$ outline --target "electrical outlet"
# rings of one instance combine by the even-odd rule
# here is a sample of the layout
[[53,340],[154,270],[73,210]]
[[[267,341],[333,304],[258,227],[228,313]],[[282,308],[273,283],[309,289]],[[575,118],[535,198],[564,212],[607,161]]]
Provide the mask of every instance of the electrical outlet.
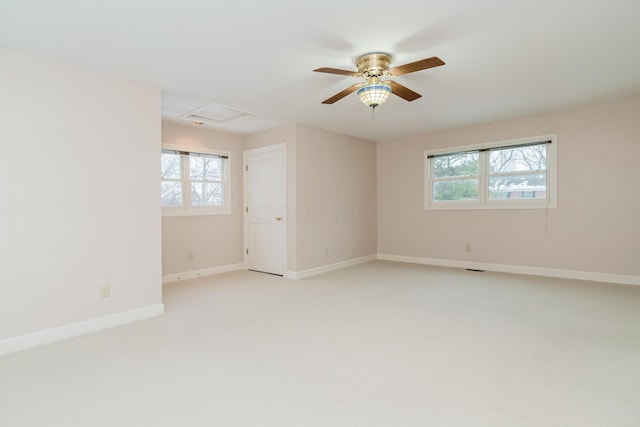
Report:
[[187,257],[189,261],[193,261],[194,257],[194,256],[193,252],[188,252]]
[[325,248],[324,253],[326,255],[330,254],[329,253],[329,252],[328,248]]
[[100,292],[101,298],[106,298],[110,297],[110,286],[109,284],[105,284],[100,287]]
[[467,243],[465,247],[466,252],[470,252],[472,251],[471,244],[469,243]]

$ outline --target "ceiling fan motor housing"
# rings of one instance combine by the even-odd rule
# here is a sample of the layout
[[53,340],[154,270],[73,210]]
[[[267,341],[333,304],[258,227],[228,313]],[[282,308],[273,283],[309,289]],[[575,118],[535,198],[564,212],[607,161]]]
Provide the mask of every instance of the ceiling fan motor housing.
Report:
[[392,59],[391,55],[386,53],[376,52],[378,53],[371,53],[363,55],[356,60],[356,65],[363,78],[378,77],[388,74],[389,67]]

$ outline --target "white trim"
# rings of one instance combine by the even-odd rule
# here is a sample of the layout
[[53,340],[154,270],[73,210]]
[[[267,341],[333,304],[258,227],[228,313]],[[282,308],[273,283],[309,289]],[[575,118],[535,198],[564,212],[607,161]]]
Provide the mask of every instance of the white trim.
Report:
[[[227,215],[231,214],[232,199],[231,198],[232,191],[231,172],[231,152],[203,147],[195,147],[183,145],[171,144],[163,144],[161,146],[161,150],[164,149],[214,155],[225,156],[223,164],[223,175],[224,202],[223,206],[192,206],[191,203],[189,193],[187,193],[188,200],[186,206],[176,207],[165,207],[161,206],[161,217],[168,217],[192,216],[213,215]],[[183,171],[183,176],[180,181],[185,184],[185,171]],[[184,187],[182,191],[188,191]],[[181,160],[181,169],[183,164]]]
[[[288,180],[287,172],[288,168],[287,157],[287,143],[278,143],[243,151],[243,192],[244,196],[243,205],[243,243],[244,247],[243,252],[244,268],[248,268],[249,264],[249,258],[247,252],[249,248],[249,231],[250,225],[249,220],[250,218],[247,212],[249,192],[247,174],[248,156],[252,154],[258,154],[278,150],[282,150],[283,156],[282,172],[283,190],[283,207],[288,207]],[[288,237],[288,208],[287,208],[283,214],[283,277],[287,277],[288,255],[288,247],[287,243]]]
[[213,267],[167,275],[162,277],[162,284],[165,284],[200,277],[220,274],[245,269],[245,263],[238,263]]
[[286,143],[278,143],[276,144],[268,145],[243,151],[243,153],[252,154],[257,154],[282,149],[286,150]]
[[368,262],[378,260],[378,255],[374,254],[362,257],[361,257],[326,265],[305,270],[298,272],[287,271],[285,274],[285,278],[296,280],[304,279],[310,277],[326,273],[344,268],[349,267]]
[[191,207],[187,208],[181,207],[162,207],[162,217],[175,217],[194,216],[227,215],[231,214],[231,210],[230,206],[226,207]]
[[[558,134],[546,134],[536,136],[477,144],[444,148],[424,151],[424,169],[423,184],[424,210],[428,211],[447,210],[490,210],[517,209],[521,210],[530,209],[557,209],[557,156]],[[490,176],[487,166],[488,159],[480,153],[478,175],[459,177],[461,178],[478,179],[478,199],[470,201],[442,201],[436,202],[432,200],[432,193],[431,160],[427,156],[478,150],[495,147],[505,147],[544,140],[551,140],[551,144],[547,144],[547,167],[545,172],[547,184],[546,189],[546,199],[542,200],[528,199],[490,200],[487,192]]]
[[440,259],[384,254],[378,254],[377,259],[382,260],[447,267],[483,270],[497,272],[521,274],[550,277],[591,281],[640,286],[640,276],[570,270],[540,267],[487,263],[458,260]]
[[554,134],[545,134],[498,141],[490,141],[482,143],[459,146],[455,145],[453,146],[430,150],[426,150],[427,153],[436,155],[478,150],[497,147],[507,147],[513,145],[517,145],[526,143],[535,142],[546,140],[552,140],[552,143],[557,143],[557,134],[553,133]]
[[104,316],[59,327],[44,330],[20,336],[10,338],[0,341],[0,356],[56,342],[99,331],[119,326],[154,317],[164,314],[164,305],[163,303],[143,307],[136,309]]
[[230,157],[231,153],[229,151],[213,149],[208,147],[194,146],[175,144],[169,144],[161,143],[161,149],[162,149],[191,152],[196,153],[224,156]]

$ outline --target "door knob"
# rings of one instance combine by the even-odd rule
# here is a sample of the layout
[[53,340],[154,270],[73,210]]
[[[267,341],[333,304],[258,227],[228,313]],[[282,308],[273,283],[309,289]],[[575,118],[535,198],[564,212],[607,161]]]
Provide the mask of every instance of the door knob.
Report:
[[283,218],[279,216],[274,219],[277,221],[281,221],[282,219]]

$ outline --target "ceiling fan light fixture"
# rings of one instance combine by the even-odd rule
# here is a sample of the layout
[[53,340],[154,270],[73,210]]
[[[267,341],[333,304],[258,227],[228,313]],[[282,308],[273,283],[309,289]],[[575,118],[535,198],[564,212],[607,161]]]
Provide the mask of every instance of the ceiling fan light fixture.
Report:
[[377,77],[373,77],[365,84],[364,84],[357,90],[357,94],[363,103],[369,107],[376,109],[375,108],[385,102],[389,97],[392,92],[391,87],[389,83],[380,81]]

